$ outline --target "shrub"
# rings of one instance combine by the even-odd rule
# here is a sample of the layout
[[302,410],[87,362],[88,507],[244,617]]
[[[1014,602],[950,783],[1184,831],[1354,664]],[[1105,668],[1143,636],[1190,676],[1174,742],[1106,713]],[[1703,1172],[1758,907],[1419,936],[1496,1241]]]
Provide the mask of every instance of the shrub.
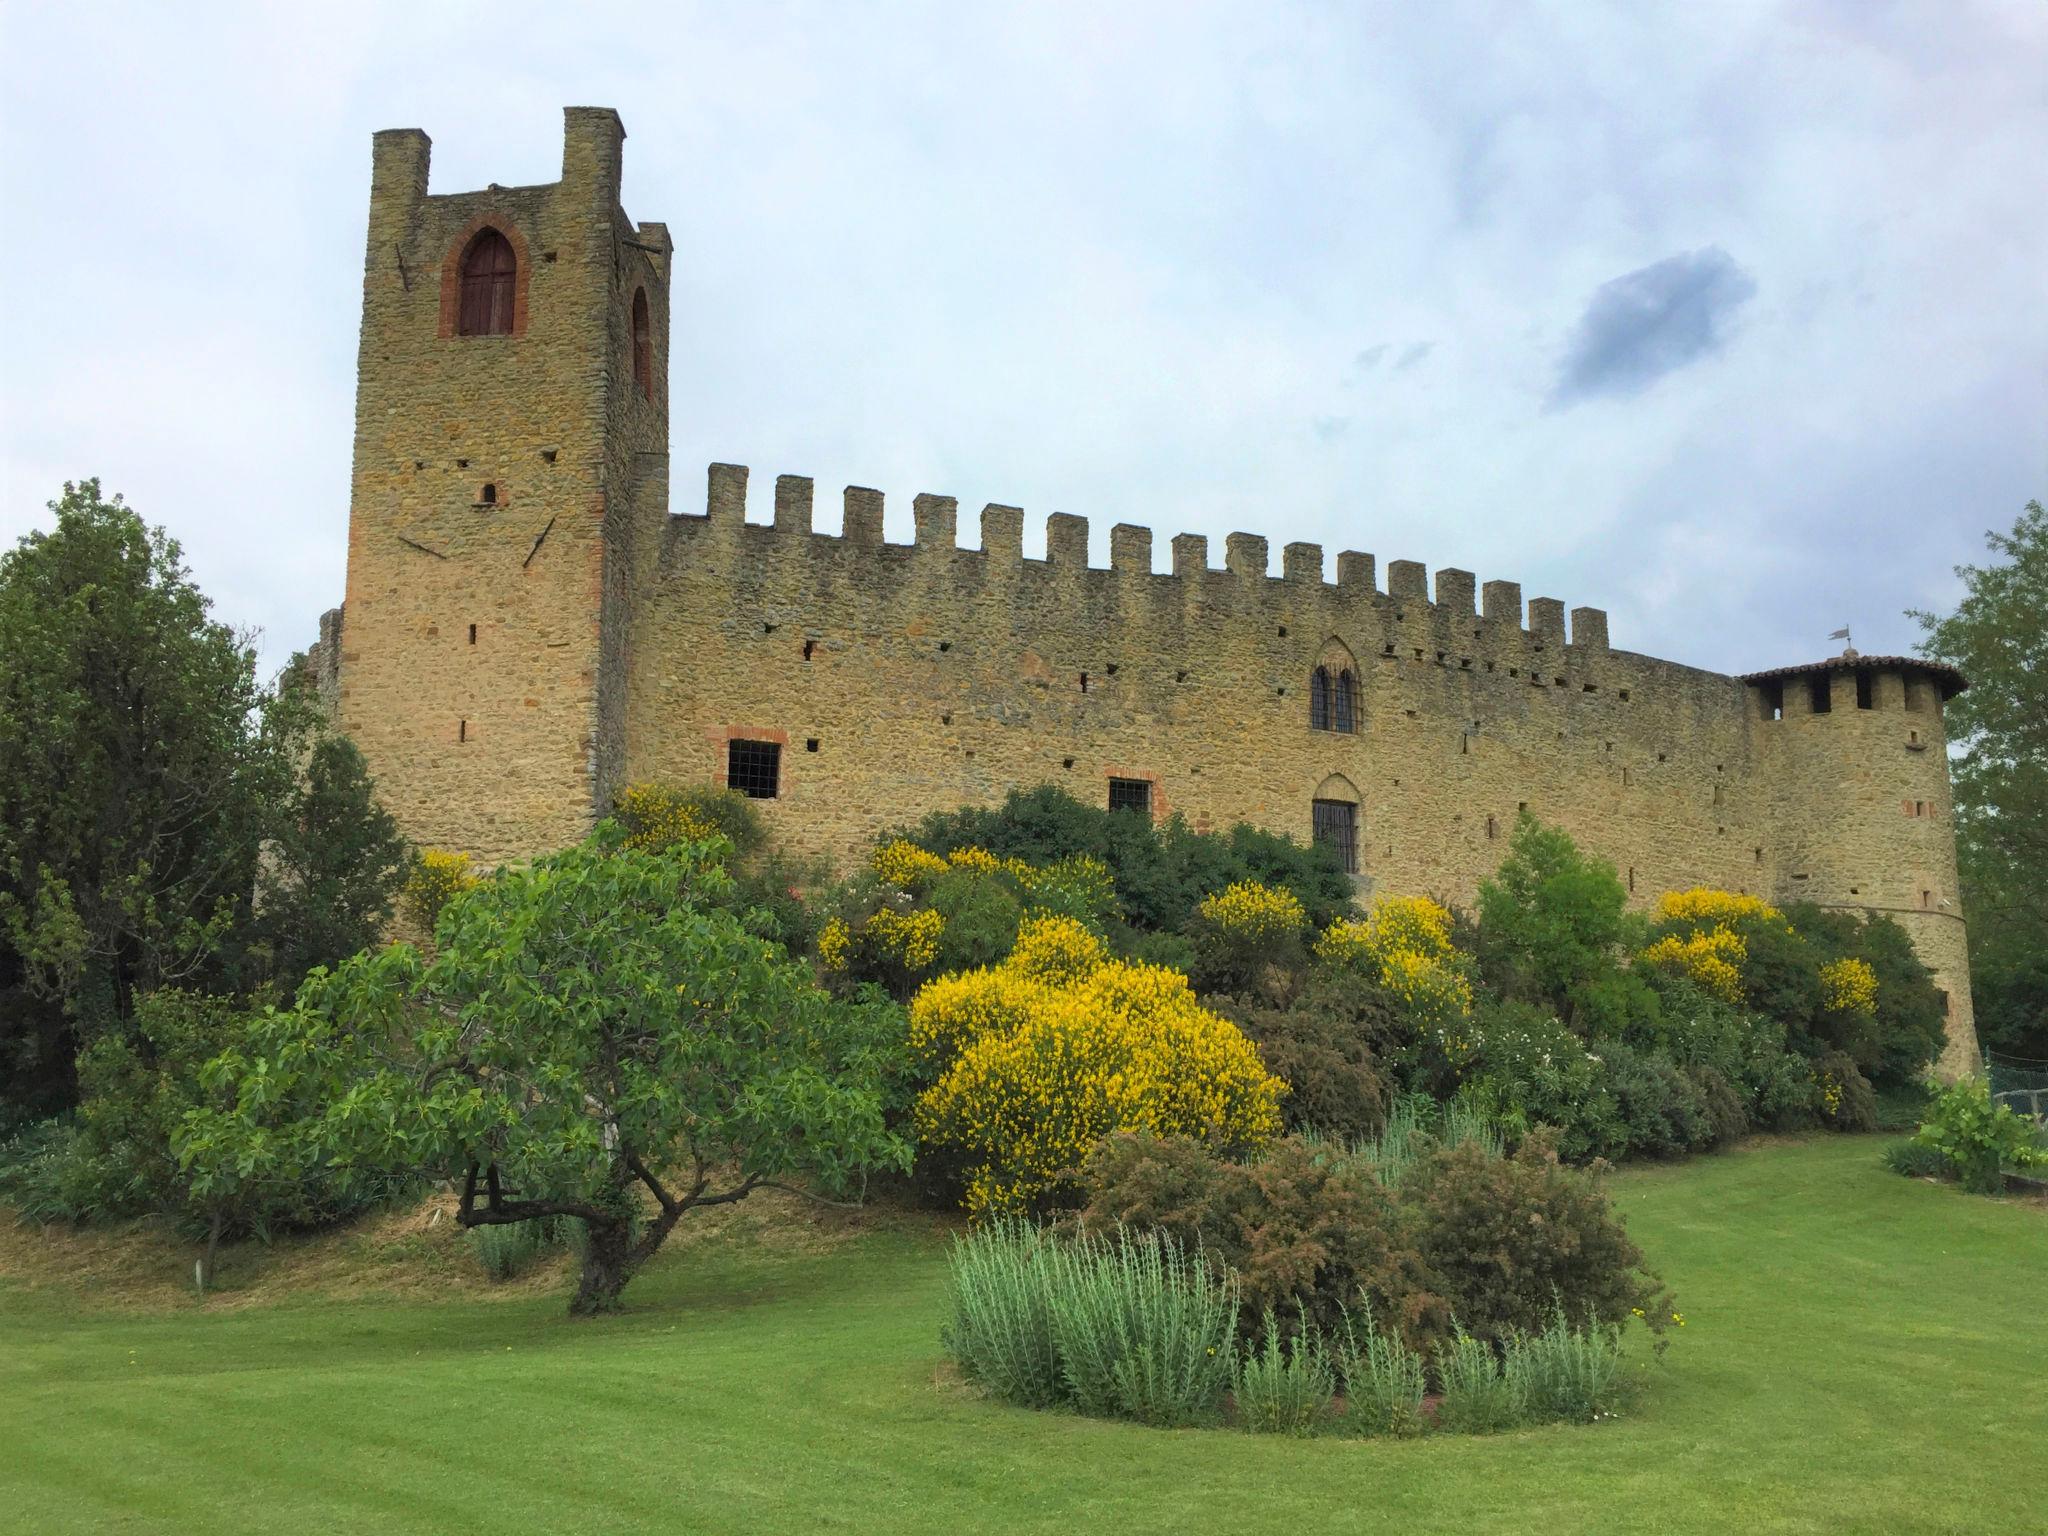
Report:
[[1336,1354],[1345,1389],[1343,1424],[1349,1432],[1368,1435],[1404,1435],[1418,1433],[1422,1427],[1421,1411],[1426,1389],[1425,1359],[1395,1334],[1379,1330],[1369,1295],[1360,1294],[1364,1317],[1362,1330],[1356,1328],[1350,1315],[1345,1314]]
[[1823,1121],[1831,1128],[1851,1132],[1867,1132],[1877,1129],[1877,1100],[1872,1086],[1851,1057],[1844,1052],[1831,1050],[1822,1053],[1811,1065],[1816,1098]]
[[1719,1068],[1708,1065],[1692,1065],[1680,1069],[1693,1083],[1706,1117],[1710,1146],[1722,1146],[1740,1139],[1748,1132],[1750,1125],[1742,1095]]
[[951,1316],[941,1340],[966,1377],[1000,1400],[1025,1407],[1046,1408],[1063,1400],[1066,1390],[1053,1328],[1057,1267],[1050,1239],[1028,1223],[1001,1219],[954,1238],[949,1258]]
[[400,898],[401,911],[423,934],[430,935],[435,931],[441,911],[452,898],[474,887],[478,882],[467,853],[431,848],[421,850],[402,887]]
[[1589,1423],[1614,1412],[1621,1394],[1620,1330],[1614,1326],[1572,1327],[1560,1305],[1542,1331],[1514,1336],[1507,1344],[1502,1370],[1531,1419]]
[[1636,937],[1641,923],[1626,911],[1627,894],[1612,864],[1583,854],[1568,835],[1523,813],[1512,836],[1508,855],[1493,878],[1481,883],[1478,897],[1480,952],[1484,976],[1501,996],[1546,1008],[1582,1034],[1619,1032],[1633,1014],[1655,1009],[1655,996],[1620,968],[1620,954]]
[[1380,1134],[1353,1144],[1351,1154],[1366,1164],[1382,1185],[1396,1187],[1415,1158],[1433,1147],[1478,1144],[1490,1158],[1504,1155],[1510,1132],[1496,1108],[1466,1092],[1442,1103],[1417,1093],[1397,1099]]
[[1119,1228],[1112,1238],[1084,1234],[1055,1250],[1052,1330],[1068,1395],[1083,1414],[1129,1418],[1163,1428],[1213,1418],[1231,1376],[1238,1303],[1234,1286],[1164,1233],[1135,1234]]
[[1297,967],[1302,957],[1301,936],[1306,917],[1301,901],[1290,891],[1241,880],[1202,899],[1189,923],[1188,932],[1195,944],[1197,963],[1192,978],[1203,992],[1236,990],[1265,980],[1269,972],[1285,972]]
[[81,1221],[91,1214],[79,1201],[72,1174],[78,1163],[77,1128],[62,1117],[27,1124],[0,1142],[0,1203],[12,1207],[19,1221],[40,1224]]
[[570,1230],[571,1218],[540,1218],[523,1222],[485,1225],[469,1228],[465,1235],[470,1250],[489,1279],[501,1281],[512,1279],[545,1255],[569,1245],[573,1240]]
[[1183,976],[1157,968],[1108,960],[1099,940],[1071,919],[1047,917],[1026,922],[1011,958],[998,968],[938,980],[921,990],[911,1007],[911,1050],[935,1080],[917,1102],[917,1121],[924,1140],[959,1152],[967,1167],[967,1206],[975,1212],[1021,1210],[1062,1200],[1091,1146],[1113,1131],[1138,1128],[1196,1136],[1223,1151],[1249,1151],[1262,1145],[1280,1130],[1278,1103],[1287,1086],[1264,1069],[1252,1044],[1235,1026],[1199,1005]]
[[1310,1131],[1347,1142],[1375,1133],[1385,1120],[1389,1086],[1377,1065],[1373,1039],[1385,1039],[1392,1030],[1391,1004],[1380,990],[1361,981],[1349,984],[1316,977],[1284,1008],[1249,997],[1213,997],[1207,1000],[1218,1013],[1236,1023],[1256,1045],[1268,1069],[1289,1084],[1290,1090],[1281,1103],[1284,1126],[1291,1132]]
[[1223,834],[1196,833],[1177,817],[1156,824],[1146,817],[1081,803],[1054,786],[1012,792],[999,808],[969,807],[928,816],[909,836],[917,844],[943,856],[965,848],[982,849],[995,860],[1014,859],[1041,867],[1078,854],[1098,860],[1107,868],[1121,916],[1140,930],[1176,932],[1186,926],[1201,898],[1244,879],[1287,889],[1301,902],[1310,925],[1319,928],[1350,909],[1352,883],[1331,850],[1240,825]]
[[1434,1362],[1442,1393],[1437,1418],[1439,1427],[1455,1432],[1485,1434],[1519,1427],[1527,1418],[1522,1379],[1505,1371],[1492,1343],[1469,1334],[1461,1325],[1454,1325],[1453,1336],[1436,1350]]
[[2033,1166],[2044,1160],[2040,1136],[2033,1124],[2005,1105],[1992,1102],[1988,1083],[1982,1076],[1961,1079],[1937,1094],[1914,1140],[1921,1147],[1946,1158],[1966,1191],[1993,1195],[2001,1190],[2004,1168]]
[[1493,1157],[1474,1143],[1428,1150],[1410,1166],[1399,1187],[1404,1229],[1436,1290],[1463,1326],[1488,1344],[1503,1345],[1516,1333],[1540,1330],[1557,1305],[1589,1325],[1624,1325],[1635,1315],[1659,1332],[1670,1317],[1669,1296],[1613,1212],[1594,1172],[1567,1169],[1558,1162],[1550,1134],[1531,1133],[1513,1157]]
[[1232,1384],[1234,1403],[1239,1424],[1249,1431],[1308,1436],[1331,1416],[1337,1380],[1319,1334],[1313,1329],[1297,1331],[1291,1340],[1283,1338],[1275,1314],[1269,1309],[1265,1312],[1262,1340],[1238,1351]]
[[1449,1322],[1402,1230],[1393,1195],[1358,1161],[1329,1158],[1296,1137],[1277,1142],[1253,1165],[1220,1161],[1190,1138],[1131,1133],[1108,1138],[1090,1155],[1082,1176],[1089,1200],[1079,1219],[1091,1228],[1119,1224],[1169,1233],[1189,1251],[1198,1251],[1217,1273],[1233,1272],[1251,1317],[1272,1311],[1290,1334],[1309,1328],[1334,1338],[1360,1296],[1418,1346],[1434,1338]]
[[1484,1009],[1475,1023],[1482,1044],[1475,1080],[1489,1088],[1503,1107],[1518,1113],[1528,1124],[1557,1127],[1561,1154],[1573,1162],[1623,1155],[1628,1142],[1601,1059],[1590,1052],[1585,1043],[1553,1015],[1526,1003],[1502,1002]]
[[1788,908],[1787,916],[1810,940],[1816,954],[1824,958],[1819,971],[1821,1009],[1812,1028],[1821,1041],[1851,1054],[1860,1070],[1876,1084],[1893,1087],[1913,1084],[1947,1041],[1944,1009],[1931,975],[1901,925],[1886,913],[1852,914],[1801,904]]
[[1619,1041],[1600,1042],[1597,1059],[1602,1065],[1628,1153],[1654,1157],[1676,1156],[1711,1145],[1716,1133],[1701,1086],[1662,1052],[1639,1051]]
[[1910,1177],[1953,1179],[1957,1177],[1957,1168],[1945,1152],[1915,1140],[1892,1143],[1884,1151],[1885,1164],[1893,1172]]
[[1473,1008],[1473,989],[1466,965],[1451,943],[1451,913],[1429,898],[1396,897],[1378,899],[1363,920],[1340,919],[1324,930],[1315,947],[1316,959],[1339,974],[1358,977],[1382,990],[1402,1026],[1410,1060],[1423,1064],[1425,1076],[1452,1077],[1472,1060],[1476,1040],[1469,1023]]

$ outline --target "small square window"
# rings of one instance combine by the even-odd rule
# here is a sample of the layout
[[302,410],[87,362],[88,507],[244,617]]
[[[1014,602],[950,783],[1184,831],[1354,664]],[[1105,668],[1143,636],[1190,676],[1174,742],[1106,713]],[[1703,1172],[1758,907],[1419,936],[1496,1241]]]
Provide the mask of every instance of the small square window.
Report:
[[1112,811],[1134,811],[1150,817],[1152,785],[1148,780],[1112,777],[1109,781],[1108,794],[1108,809]]
[[776,798],[778,793],[780,748],[779,743],[741,740],[731,740],[728,745],[728,787],[752,798]]
[[1312,802],[1312,829],[1314,842],[1332,848],[1337,854],[1343,869],[1348,873],[1357,873],[1357,807],[1351,803],[1318,799]]

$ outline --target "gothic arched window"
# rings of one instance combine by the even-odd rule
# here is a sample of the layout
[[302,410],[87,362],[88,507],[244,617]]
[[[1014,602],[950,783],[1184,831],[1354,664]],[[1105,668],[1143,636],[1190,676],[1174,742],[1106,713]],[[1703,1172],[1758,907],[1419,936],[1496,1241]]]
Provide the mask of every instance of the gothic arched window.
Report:
[[653,386],[653,349],[650,313],[645,288],[636,289],[632,307],[632,350],[634,379],[644,397],[651,401]]
[[1312,672],[1310,682],[1310,728],[1326,730],[1331,728],[1332,712],[1332,690],[1331,679],[1328,669],[1319,665]]
[[457,332],[465,336],[513,334],[514,326],[514,307],[516,260],[512,245],[501,231],[488,227],[479,231],[464,252],[461,263]]
[[1355,673],[1347,667],[1337,672],[1332,693],[1330,715],[1330,727],[1338,732],[1352,733],[1357,730],[1357,710],[1356,705],[1357,679]]

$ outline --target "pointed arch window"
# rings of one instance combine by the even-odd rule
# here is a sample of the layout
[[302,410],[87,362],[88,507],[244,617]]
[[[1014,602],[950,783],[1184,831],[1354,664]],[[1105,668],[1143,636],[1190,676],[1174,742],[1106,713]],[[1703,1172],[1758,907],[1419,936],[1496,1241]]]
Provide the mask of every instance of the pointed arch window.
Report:
[[633,370],[635,382],[645,398],[651,401],[653,386],[653,349],[650,311],[645,288],[636,289],[631,312]]
[[511,243],[498,229],[487,227],[477,232],[465,251],[461,263],[457,334],[468,336],[513,334],[514,327],[514,305],[517,262]]
[[1357,730],[1357,677],[1349,667],[1337,671],[1332,687],[1331,708],[1331,728],[1338,732],[1353,733]]
[[1332,712],[1332,686],[1331,675],[1326,667],[1319,665],[1312,670],[1310,682],[1310,724],[1312,729],[1327,730],[1331,728]]

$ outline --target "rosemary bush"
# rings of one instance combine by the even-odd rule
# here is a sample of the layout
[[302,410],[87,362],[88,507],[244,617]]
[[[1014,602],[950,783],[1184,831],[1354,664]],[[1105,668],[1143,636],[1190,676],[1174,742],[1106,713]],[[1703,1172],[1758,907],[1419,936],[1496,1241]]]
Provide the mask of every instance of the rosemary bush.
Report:
[[1283,1341],[1275,1313],[1269,1308],[1265,1311],[1263,1342],[1246,1346],[1235,1363],[1232,1388],[1239,1422],[1249,1431],[1307,1436],[1331,1418],[1336,1380],[1321,1334],[1305,1325],[1289,1345]]
[[1522,1380],[1505,1372],[1490,1343],[1466,1332],[1462,1326],[1454,1326],[1453,1338],[1436,1352],[1436,1369],[1443,1393],[1436,1422],[1441,1429],[1466,1433],[1492,1433],[1518,1427],[1527,1417]]
[[1614,1412],[1622,1387],[1620,1368],[1621,1345],[1618,1327],[1600,1326],[1573,1329],[1559,1303],[1549,1324],[1539,1332],[1516,1336],[1507,1343],[1503,1372],[1514,1386],[1530,1419],[1587,1423]]
[[1230,1377],[1238,1304],[1235,1277],[1217,1278],[1200,1258],[1163,1233],[1135,1234],[1119,1226],[1112,1239],[1086,1233],[1056,1250],[1051,1327],[1070,1399],[1086,1415],[1129,1418],[1157,1426],[1178,1426],[1214,1417]]
[[569,1228],[582,1225],[571,1218],[539,1218],[520,1222],[487,1224],[470,1228],[465,1236],[470,1250],[486,1274],[493,1280],[509,1280],[525,1270],[544,1254],[573,1244],[574,1237]]
[[1422,1430],[1421,1408],[1426,1388],[1425,1360],[1396,1334],[1379,1330],[1368,1292],[1361,1291],[1365,1322],[1361,1333],[1348,1312],[1344,1316],[1341,1342],[1336,1345],[1336,1362],[1343,1380],[1346,1395],[1342,1423],[1347,1432],[1366,1435],[1407,1435]]
[[1050,1238],[1026,1221],[1001,1219],[955,1239],[949,1260],[953,1316],[942,1332],[943,1342],[966,1376],[999,1400],[1027,1407],[1049,1407],[1063,1400],[1066,1390],[1053,1331],[1054,1286],[1059,1264]]

